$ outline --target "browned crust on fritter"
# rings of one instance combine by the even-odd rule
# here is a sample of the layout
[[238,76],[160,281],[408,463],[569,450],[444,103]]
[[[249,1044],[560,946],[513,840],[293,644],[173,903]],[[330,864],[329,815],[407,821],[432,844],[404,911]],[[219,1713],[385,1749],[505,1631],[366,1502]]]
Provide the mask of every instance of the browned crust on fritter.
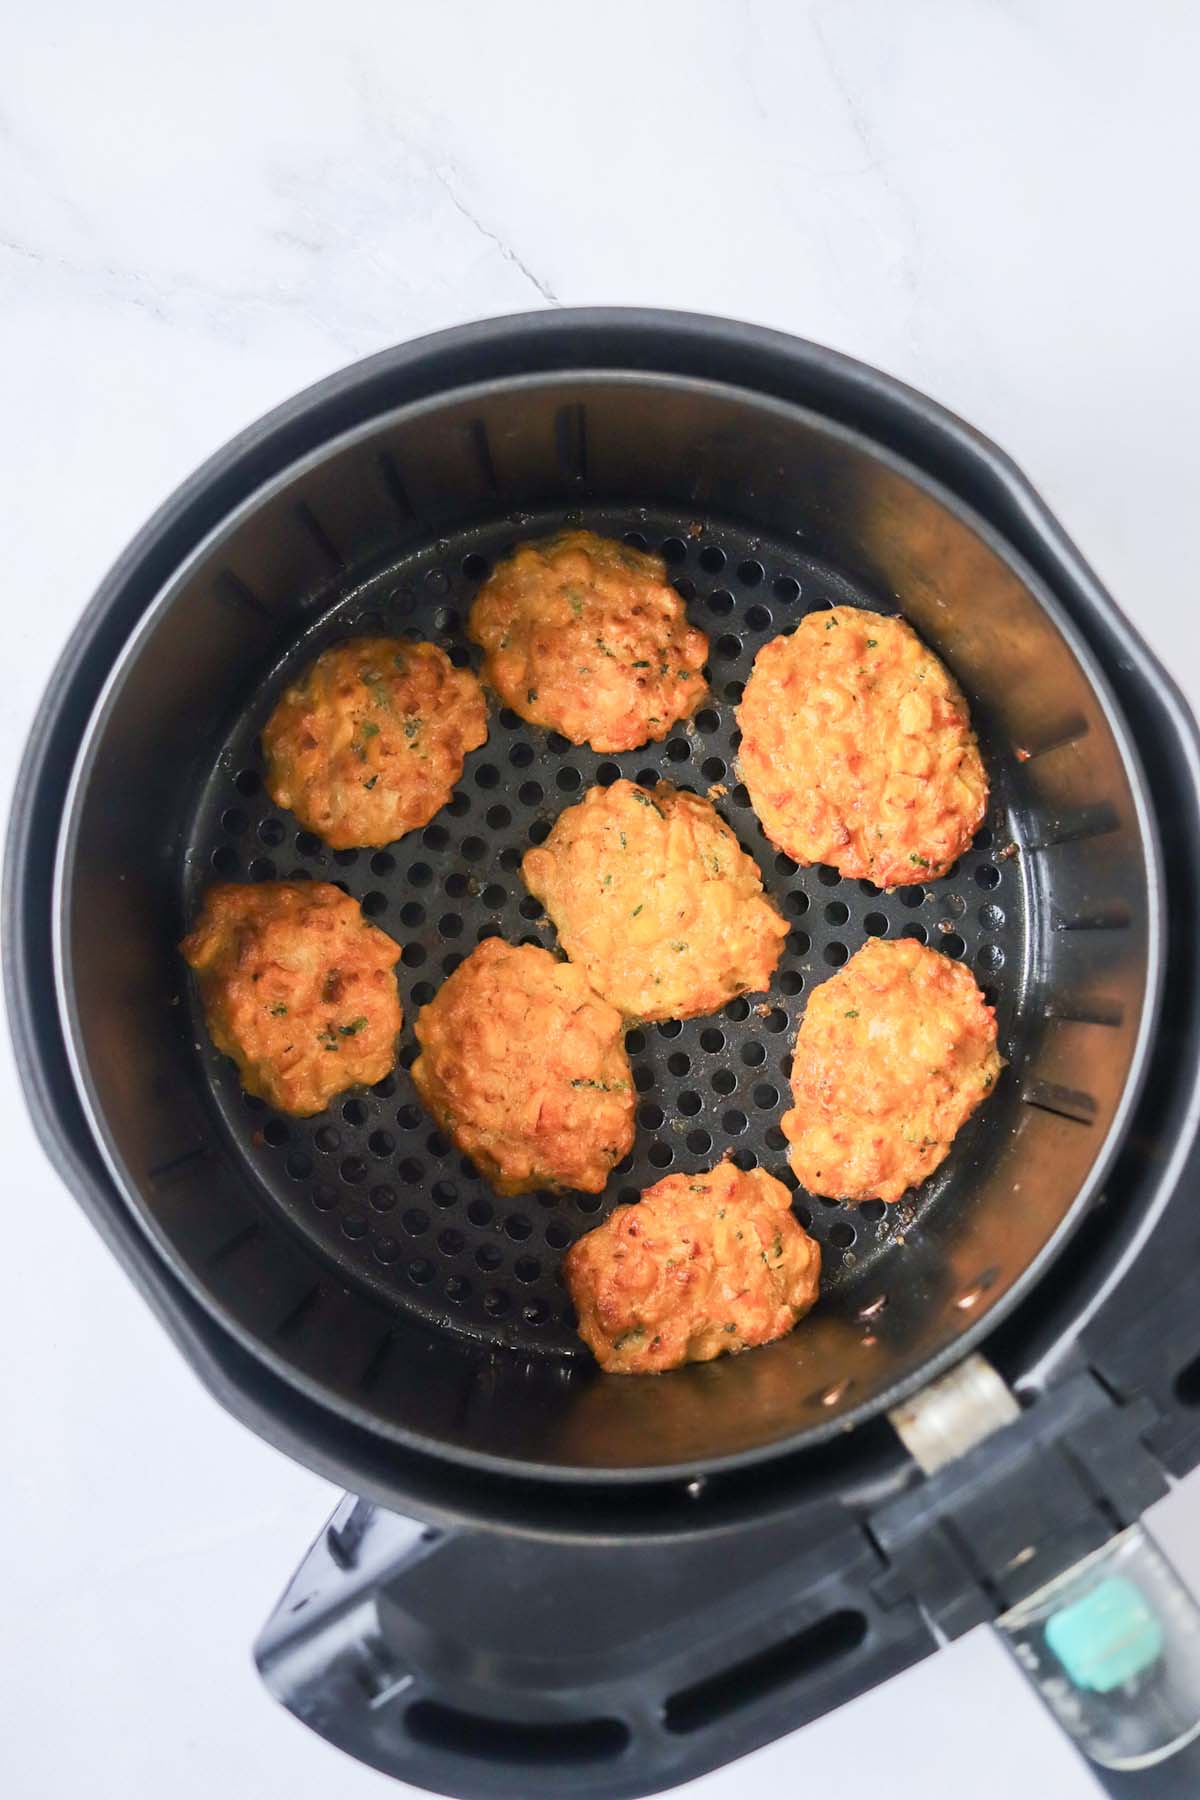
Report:
[[363,638],[336,645],[322,653],[285,692],[261,734],[267,765],[266,785],[274,801],[335,849],[385,845],[428,823],[448,800],[462,773],[465,755],[487,741],[486,704],[478,681],[470,671],[456,669],[445,652],[433,644],[394,638]]
[[762,1344],[788,1333],[818,1297],[820,1248],[794,1219],[786,1186],[759,1168],[744,1173],[729,1161],[706,1173],[669,1176],[645,1191],[639,1204],[618,1207],[606,1222],[576,1242],[565,1258],[564,1272],[579,1318],[579,1332],[605,1371],[625,1374],[658,1372]]
[[996,1048],[995,1016],[968,969],[910,939],[871,940],[835,975],[815,989],[807,1004],[794,1053],[791,1079],[793,1106],[781,1119],[793,1171],[810,1193],[856,1201],[872,1198],[893,1201],[928,1177],[944,1160],[959,1129],[992,1090],[1004,1063]]
[[943,876],[969,845],[987,810],[988,783],[964,697],[944,666],[903,620],[840,605],[807,615],[792,634],[769,641],[758,653],[737,715],[742,737],[738,763],[756,812],[772,842],[800,864],[829,864],[847,877],[870,879],[884,889]]
[[714,1011],[739,994],[766,989],[780,956],[788,927],[764,893],[758,868],[708,801],[662,781],[652,793],[623,778],[607,788],[596,787],[560,815],[544,845],[525,853],[522,876],[554,922],[563,948],[596,990],[629,1017],[648,1021],[695,1017]]
[[559,732],[572,743],[617,753],[665,737],[673,725],[692,714],[707,691],[702,673],[708,650],[706,635],[688,625],[684,602],[667,581],[663,560],[587,531],[572,531],[520,547],[487,578],[470,609],[469,635],[485,649],[483,677],[506,704],[530,723]]
[[614,1165],[633,1145],[634,1092],[619,1013],[591,991],[579,970],[535,946],[514,946],[491,937],[470,954],[417,1017],[415,1031],[421,1050],[411,1074],[424,1104],[499,1193],[510,1195],[542,1188],[600,1192]]
[[243,1087],[284,1112],[304,1117],[322,1110],[334,1096],[352,1086],[380,1082],[393,1068],[402,1013],[394,969],[402,951],[394,940],[363,918],[358,902],[327,883],[266,882],[254,885],[220,884],[208,890],[200,918],[179,949],[197,976],[209,1031],[217,1048],[236,1062]]

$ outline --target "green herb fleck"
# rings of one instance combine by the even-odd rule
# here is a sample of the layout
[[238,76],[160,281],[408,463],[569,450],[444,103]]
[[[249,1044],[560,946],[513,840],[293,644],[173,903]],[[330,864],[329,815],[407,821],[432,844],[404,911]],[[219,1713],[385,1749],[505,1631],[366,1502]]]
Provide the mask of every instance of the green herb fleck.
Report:
[[930,860],[916,853],[910,853],[909,858],[911,864],[925,868],[930,868]]
[[859,1013],[857,1009],[851,1009],[844,1012],[844,1017],[848,1019],[855,1019],[859,1017]]
[[396,670],[402,673],[406,672],[407,668],[407,655],[403,652],[398,652],[393,655],[393,663]]
[[648,660],[637,660],[632,663],[631,667],[636,669],[649,668],[650,664]]
[[404,734],[407,741],[413,742],[420,736],[421,722],[419,717],[414,715],[406,715],[404,719]]
[[620,847],[623,849],[627,848],[627,841],[625,833],[622,830],[619,834]]
[[582,591],[577,587],[569,586],[564,589],[564,595],[576,616],[580,616],[583,610],[584,598]]
[[605,889],[611,887],[613,877],[612,877],[611,873],[605,875],[601,886]]
[[633,793],[633,797],[639,804],[651,808],[662,818],[666,817],[657,801],[640,789],[635,787]]
[[868,637],[866,644],[869,649],[877,646],[877,640]]
[[275,1003],[268,1009],[271,1016],[276,1017],[287,1016],[288,1009],[286,1005],[281,1003]]
[[735,1323],[727,1323],[724,1327],[725,1334],[734,1334],[737,1328]]
[[629,1085],[624,1082],[617,1082],[609,1083],[590,1078],[572,1078],[570,1084],[573,1089],[590,1089],[605,1092],[612,1092],[625,1091]]
[[640,903],[631,913],[631,918],[635,918],[644,910],[644,903]]
[[378,774],[374,774],[362,784],[365,789],[369,791],[374,788],[378,780]]
[[630,1344],[639,1343],[645,1337],[645,1331],[643,1327],[638,1326],[627,1329],[612,1341],[614,1349],[619,1350]]
[[825,628],[827,631],[838,626],[840,622],[835,618],[831,618],[825,623]]
[[352,746],[360,761],[366,762],[367,757],[367,743],[379,734],[379,726],[372,721],[361,721],[358,728],[360,741]]
[[339,1048],[335,1032],[332,1027],[328,1026],[316,1033],[317,1041],[321,1043],[326,1051],[335,1051]]
[[353,1036],[366,1027],[368,1022],[365,1017],[360,1016],[349,1024],[338,1027],[339,1035],[346,1037]]
[[602,639],[597,637],[595,641],[597,646],[603,655],[607,658],[615,660],[614,653],[610,650]]
[[670,948],[677,953],[682,953],[688,949],[687,941],[683,940],[677,940],[670,943]]

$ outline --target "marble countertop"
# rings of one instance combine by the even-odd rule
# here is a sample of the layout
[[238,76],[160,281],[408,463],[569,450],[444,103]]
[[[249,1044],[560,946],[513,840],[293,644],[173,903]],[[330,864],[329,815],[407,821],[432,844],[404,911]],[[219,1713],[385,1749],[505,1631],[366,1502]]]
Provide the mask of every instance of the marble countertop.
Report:
[[[535,307],[607,302],[673,306],[749,318],[823,341],[894,372],[962,413],[1020,461],[1195,704],[1200,701],[1200,612],[1191,593],[1200,388],[1194,183],[1200,149],[1195,87],[1200,17],[1184,0],[1154,0],[1134,12],[1095,0],[654,0],[577,10],[540,0],[421,7],[410,0],[237,0],[188,9],[50,2],[9,14],[0,77],[0,555],[6,590],[0,696],[0,783],[6,791],[47,674],[100,575],[155,505],[209,452],[267,408],[348,360],[442,324]],[[0,1699],[5,1788],[17,1800],[363,1797],[400,1791],[304,1732],[259,1690],[247,1647],[334,1493],[232,1423],[198,1387],[45,1162],[25,1119],[5,1042],[0,1057],[0,1112],[10,1226],[0,1270],[6,1624]],[[975,1634],[839,1713],[686,1791],[713,1800],[813,1791],[908,1800],[1030,1792],[1082,1799],[1093,1787],[988,1634]],[[1191,1579],[1200,1583],[1199,1477],[1157,1509],[1154,1525]],[[39,1284],[49,1275],[59,1290],[49,1333]]]

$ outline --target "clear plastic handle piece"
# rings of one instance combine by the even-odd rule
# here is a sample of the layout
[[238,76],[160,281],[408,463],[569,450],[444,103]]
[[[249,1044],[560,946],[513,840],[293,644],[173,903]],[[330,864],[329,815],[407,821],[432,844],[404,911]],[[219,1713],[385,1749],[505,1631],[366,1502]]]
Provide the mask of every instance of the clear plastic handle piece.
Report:
[[1079,1748],[1095,1763],[1116,1770],[1145,1769],[1173,1755],[1200,1735],[1200,1609],[1189,1590],[1141,1526],[1134,1526],[1000,1618],[996,1625],[1024,1672]]

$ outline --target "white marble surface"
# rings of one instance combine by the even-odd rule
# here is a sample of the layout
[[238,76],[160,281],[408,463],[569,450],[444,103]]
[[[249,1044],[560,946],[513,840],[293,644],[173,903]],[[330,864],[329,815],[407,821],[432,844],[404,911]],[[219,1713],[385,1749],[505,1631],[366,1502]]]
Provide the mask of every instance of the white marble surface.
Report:
[[[0,779],[7,784],[51,664],[100,574],[151,509],[203,456],[272,403],[358,355],[441,324],[532,307],[604,301],[672,305],[751,318],[823,340],[894,371],[958,409],[1018,457],[1196,702],[1200,616],[1192,595],[1200,374],[1196,329],[1197,12],[1189,0],[1122,7],[1113,0],[692,0],[609,0],[603,5],[212,0],[194,7],[44,3],[6,10],[0,76],[0,551],[5,586],[0,681]],[[117,1271],[34,1145],[4,1047],[0,1105],[8,1227],[0,1270],[1,1783],[12,1800],[378,1797],[395,1790],[306,1734],[259,1692],[247,1645],[333,1494],[233,1424],[207,1399]],[[908,1800],[1030,1792],[1080,1800],[1092,1787],[986,1635],[976,1635],[840,1713],[692,1790],[718,1800],[809,1791]],[[1190,1574],[1200,1580],[1196,1478],[1159,1510],[1158,1526]]]

